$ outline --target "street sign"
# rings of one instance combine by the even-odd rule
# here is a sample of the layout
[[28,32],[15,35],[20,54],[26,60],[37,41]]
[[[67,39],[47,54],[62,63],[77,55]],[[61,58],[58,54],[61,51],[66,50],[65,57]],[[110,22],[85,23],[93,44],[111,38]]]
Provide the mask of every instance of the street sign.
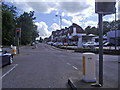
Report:
[[18,55],[19,53],[19,38],[21,38],[21,28],[16,28],[16,36],[18,40],[17,39],[18,45],[17,44]]
[[21,28],[16,28],[16,37],[21,37]]
[[115,6],[116,2],[116,0],[113,0],[113,2],[100,2],[100,0],[95,0],[95,13],[106,15],[109,14],[114,14],[116,10]]

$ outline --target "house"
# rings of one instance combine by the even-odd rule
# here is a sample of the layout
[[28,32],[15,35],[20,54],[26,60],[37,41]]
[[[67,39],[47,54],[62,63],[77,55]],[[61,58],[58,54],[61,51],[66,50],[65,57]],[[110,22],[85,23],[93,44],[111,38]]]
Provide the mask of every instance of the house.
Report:
[[[108,42],[113,44],[114,46],[115,44],[115,31],[111,31],[107,32],[107,40]],[[120,46],[120,30],[116,30],[116,34],[117,46],[119,44]]]
[[75,41],[73,42],[77,42],[79,40],[75,38],[79,36],[79,35],[83,36],[86,35],[85,31],[82,29],[83,28],[78,25],[74,23],[70,26],[69,27],[65,27],[65,29],[57,30],[52,32],[51,39],[51,41],[58,42],[64,42],[62,43],[66,42],[69,43]]

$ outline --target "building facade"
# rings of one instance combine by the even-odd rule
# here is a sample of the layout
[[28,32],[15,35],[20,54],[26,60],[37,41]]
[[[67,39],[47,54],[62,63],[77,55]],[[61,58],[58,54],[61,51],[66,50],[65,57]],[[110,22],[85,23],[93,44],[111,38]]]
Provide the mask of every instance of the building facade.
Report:
[[78,40],[78,36],[82,35],[80,36],[82,36],[86,35],[85,31],[78,25],[74,23],[72,25],[67,28],[66,26],[65,29],[64,29],[53,31],[51,36],[49,37],[51,37],[51,41],[55,42],[59,42],[66,43],[67,42],[68,43],[73,42],[77,42]]
[[[112,44],[115,45],[115,31],[111,31],[107,32],[107,41]],[[120,45],[120,30],[116,30],[116,37],[117,45]]]

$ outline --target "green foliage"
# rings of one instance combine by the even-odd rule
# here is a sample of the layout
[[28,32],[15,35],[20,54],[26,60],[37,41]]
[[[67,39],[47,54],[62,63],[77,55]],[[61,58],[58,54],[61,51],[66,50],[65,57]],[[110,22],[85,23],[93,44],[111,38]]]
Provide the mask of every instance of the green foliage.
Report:
[[[119,20],[117,21],[116,22],[116,26],[115,24],[115,21],[110,22],[106,21],[103,21],[103,35],[106,35],[108,31],[109,32],[111,30],[115,30],[115,29],[115,25],[117,30],[120,30],[120,20]],[[98,28],[95,27],[87,26],[85,29],[87,35],[90,34],[98,35],[99,33]]]
[[40,37],[39,41],[41,44],[43,40],[42,37]]
[[[9,6],[6,4],[2,3],[2,44],[5,45],[10,45],[14,43],[14,39],[16,32],[16,28],[21,28],[21,44],[25,44],[24,45],[28,44],[33,41],[35,41],[36,37],[38,37],[39,36],[37,30],[37,25],[36,27],[34,20],[37,18],[32,16],[34,16],[34,11],[30,11],[29,13],[25,12],[21,15],[19,16],[21,17],[17,17],[17,13],[16,10],[17,8],[13,6]],[[17,38],[16,39],[17,41]]]
[[[8,45],[13,44],[13,39],[15,27],[14,16],[16,15],[11,12],[11,8],[10,8],[6,5],[3,3],[2,6],[2,44],[4,45]],[[15,12],[14,9],[13,11]]]
[[89,26],[88,25],[85,29],[87,35],[90,34],[98,35],[98,28]]
[[1,11],[2,7],[2,4],[0,2],[0,45],[2,45],[2,9]]
[[21,44],[25,44],[24,45],[28,44],[32,41],[35,41],[35,38],[39,36],[37,31],[37,27],[34,22],[33,20],[36,18],[32,16],[34,16],[34,11],[32,12],[31,10],[30,13],[24,12],[20,17],[16,19],[17,25],[17,27],[21,27]]

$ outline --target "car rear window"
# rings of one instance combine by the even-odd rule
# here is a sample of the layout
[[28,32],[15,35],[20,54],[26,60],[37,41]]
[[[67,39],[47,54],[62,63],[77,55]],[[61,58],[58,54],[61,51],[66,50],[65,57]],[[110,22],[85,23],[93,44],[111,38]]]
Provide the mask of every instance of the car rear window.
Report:
[[0,48],[0,52],[2,52],[2,48]]

